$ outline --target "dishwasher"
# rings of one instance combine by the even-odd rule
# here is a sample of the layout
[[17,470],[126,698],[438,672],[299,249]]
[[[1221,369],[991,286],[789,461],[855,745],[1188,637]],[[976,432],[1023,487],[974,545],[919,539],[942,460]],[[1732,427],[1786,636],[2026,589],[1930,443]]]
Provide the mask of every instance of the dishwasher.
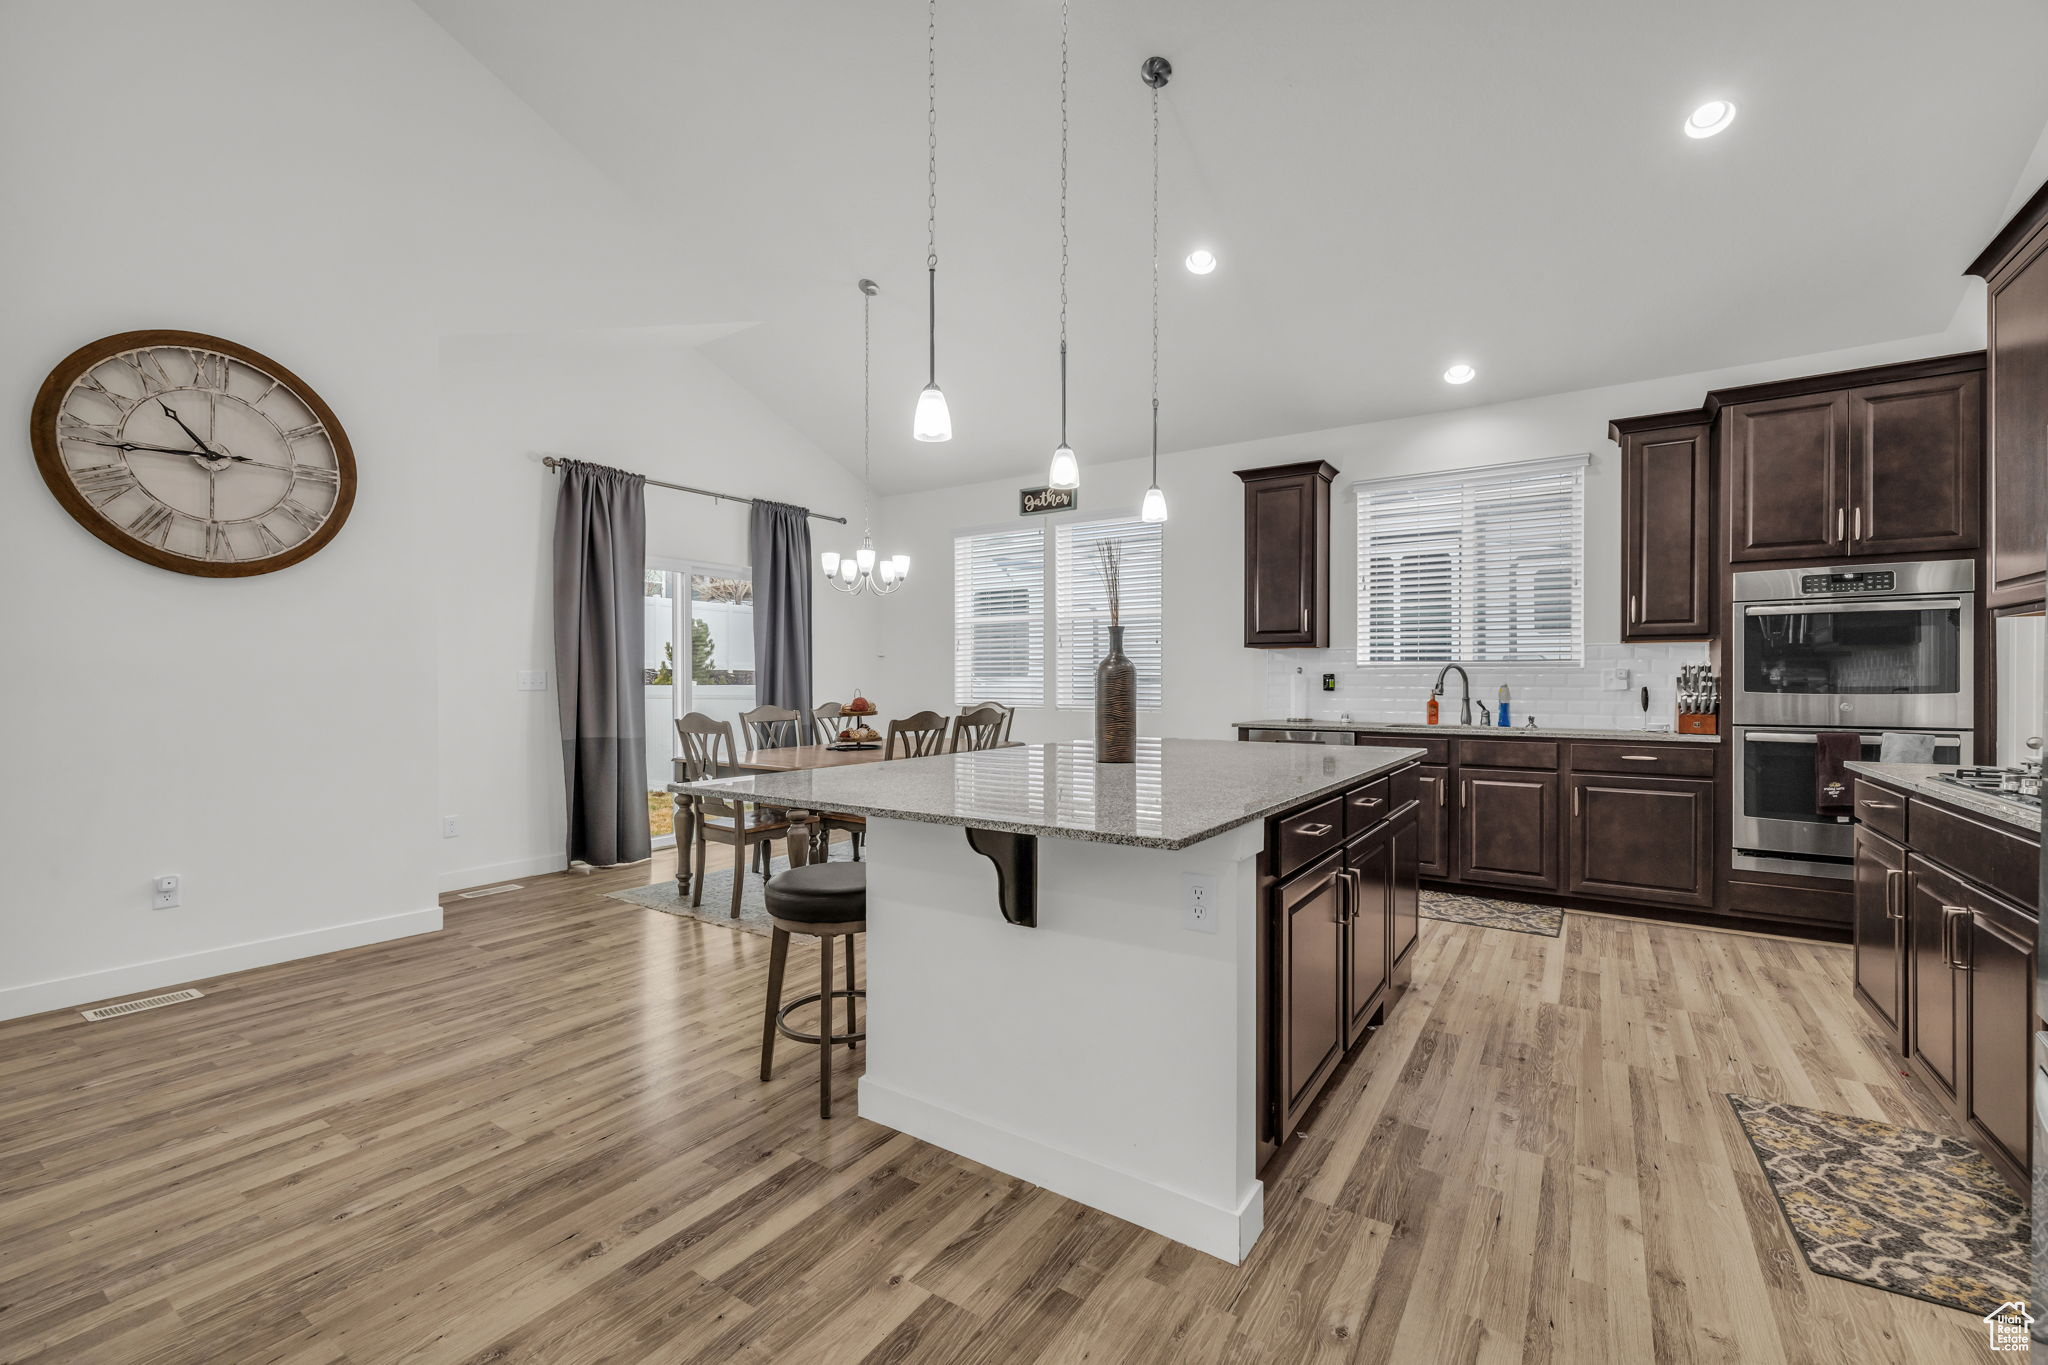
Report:
[[1262,729],[1255,728],[1245,731],[1245,738],[1252,742],[1353,745],[1356,737],[1349,731]]

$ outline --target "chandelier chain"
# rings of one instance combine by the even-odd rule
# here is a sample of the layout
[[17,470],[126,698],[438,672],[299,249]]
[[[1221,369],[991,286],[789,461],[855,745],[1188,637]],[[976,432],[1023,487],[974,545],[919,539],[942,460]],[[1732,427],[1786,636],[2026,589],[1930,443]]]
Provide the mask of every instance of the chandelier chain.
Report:
[[935,269],[938,263],[936,248],[936,150],[937,146],[936,117],[936,0],[928,0],[928,223],[928,244],[927,269]]
[[863,469],[864,499],[863,510],[864,536],[871,531],[871,504],[872,500],[871,469],[871,311],[872,295],[863,287]]

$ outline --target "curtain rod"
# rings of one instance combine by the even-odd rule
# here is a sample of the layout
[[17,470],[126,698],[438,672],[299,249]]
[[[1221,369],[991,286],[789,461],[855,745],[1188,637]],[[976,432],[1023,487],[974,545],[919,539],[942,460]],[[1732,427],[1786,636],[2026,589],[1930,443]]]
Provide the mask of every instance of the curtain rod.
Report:
[[[711,490],[677,484],[642,476],[644,481],[648,485],[710,497],[716,500],[751,505],[758,501],[750,497],[726,494]],[[847,525],[846,518],[805,509],[808,517]],[[563,462],[561,458],[551,455],[542,457],[541,463],[552,471],[558,469]]]

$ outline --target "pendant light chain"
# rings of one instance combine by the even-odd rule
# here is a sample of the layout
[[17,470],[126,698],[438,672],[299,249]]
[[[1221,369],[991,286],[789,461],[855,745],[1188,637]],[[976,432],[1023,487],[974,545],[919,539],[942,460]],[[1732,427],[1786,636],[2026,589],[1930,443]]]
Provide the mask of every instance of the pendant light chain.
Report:
[[1151,487],[1158,487],[1159,380],[1160,284],[1159,214],[1160,192],[1160,127],[1158,86],[1151,88],[1152,125],[1151,324],[1151,401],[1152,429],[1151,452]]
[[871,311],[872,295],[864,281],[862,286],[863,304],[863,467],[864,501],[863,509],[864,539],[871,535],[871,509],[872,497],[871,474]]
[[928,381],[918,398],[912,424],[912,438],[922,442],[950,442],[953,434],[949,408],[936,380],[936,277],[939,257],[936,249],[937,147],[936,79],[936,0],[927,0],[927,237],[928,317]]
[[1060,118],[1060,191],[1059,214],[1061,247],[1060,270],[1060,311],[1059,326],[1061,365],[1061,447],[1068,446],[1067,387],[1069,239],[1068,218],[1069,98],[1069,40],[1070,0],[1062,0],[1061,19]]

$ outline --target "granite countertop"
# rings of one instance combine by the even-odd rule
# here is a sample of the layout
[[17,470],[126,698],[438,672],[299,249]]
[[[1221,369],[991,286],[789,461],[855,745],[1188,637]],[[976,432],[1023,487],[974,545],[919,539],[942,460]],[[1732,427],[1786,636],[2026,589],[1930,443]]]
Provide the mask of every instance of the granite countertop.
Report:
[[669,791],[743,797],[789,808],[902,819],[1166,850],[1180,849],[1419,759],[1422,750],[1379,747],[1256,745],[1229,740],[1140,739],[1135,764],[1097,765],[1091,742],[1020,745],[1005,749],[674,784]]
[[1937,775],[1957,771],[1953,765],[1887,763],[1853,760],[1842,765],[1848,770],[1959,809],[1991,817],[2013,827],[2038,833],[2042,828],[2042,812],[2040,808],[1936,779]]
[[1365,720],[1339,721],[1309,720],[1267,720],[1233,721],[1233,727],[1300,731],[1385,732],[1514,738],[1563,738],[1642,743],[1718,743],[1721,736],[1606,728],[1503,727],[1455,724],[1427,724]]

